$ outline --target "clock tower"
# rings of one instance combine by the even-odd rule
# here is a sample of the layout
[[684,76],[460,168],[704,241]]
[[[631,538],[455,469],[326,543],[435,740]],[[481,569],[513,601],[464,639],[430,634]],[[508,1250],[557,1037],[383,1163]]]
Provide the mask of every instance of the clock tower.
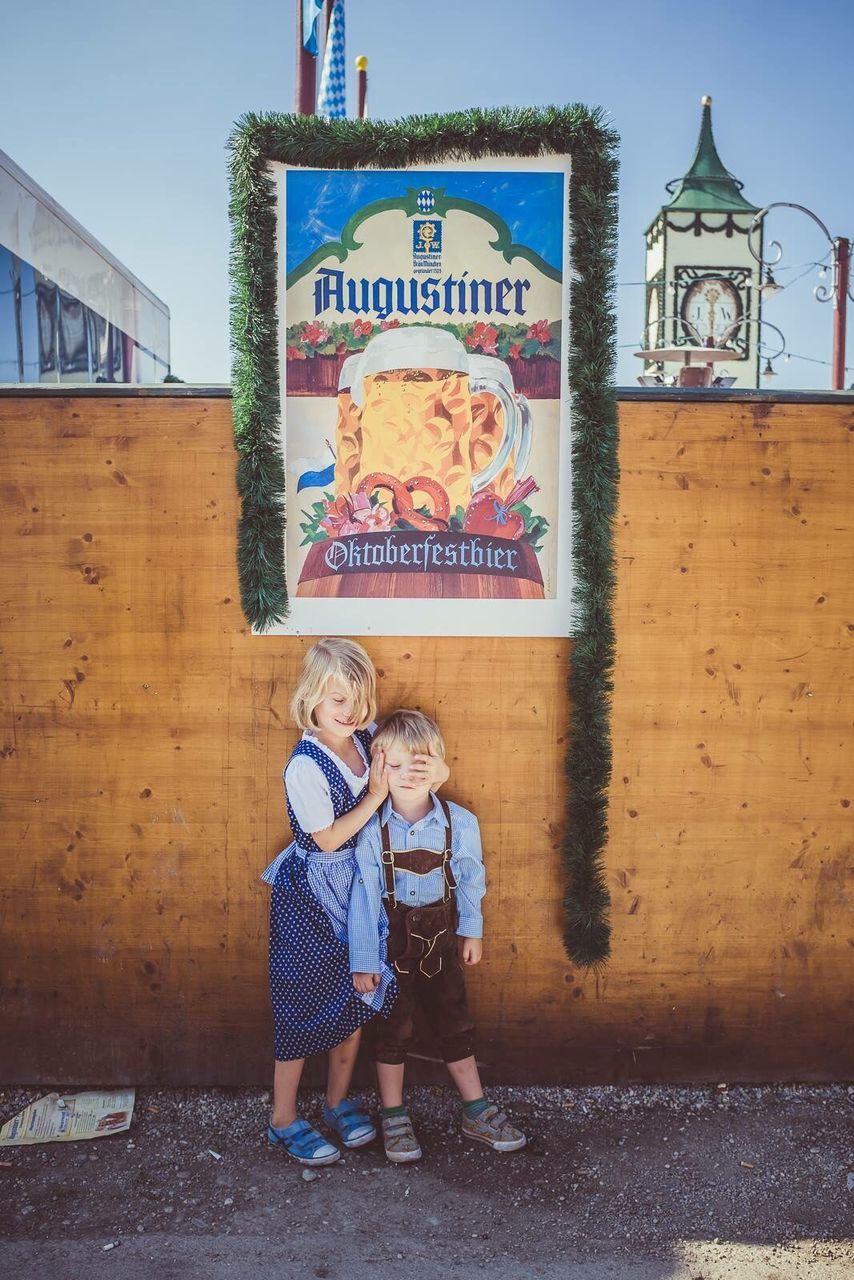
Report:
[[[645,349],[685,346],[733,347],[733,361],[715,365],[715,373],[735,378],[735,387],[758,387],[760,315],[759,265],[749,251],[747,233],[758,208],[743,198],[742,184],[722,165],[712,133],[711,97],[703,97],[700,135],[692,164],[683,178],[673,180],[666,188],[672,197],[653,220],[646,232]],[[761,253],[761,233],[753,241]],[[667,372],[676,372],[675,364]]]

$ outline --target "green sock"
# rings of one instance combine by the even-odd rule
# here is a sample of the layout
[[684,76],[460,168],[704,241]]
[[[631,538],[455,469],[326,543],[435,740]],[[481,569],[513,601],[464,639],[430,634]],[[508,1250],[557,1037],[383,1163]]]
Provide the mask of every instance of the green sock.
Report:
[[482,1096],[480,1098],[467,1102],[463,1101],[463,1109],[466,1115],[472,1119],[477,1118],[488,1106],[488,1100]]
[[389,1108],[385,1107],[381,1107],[381,1113],[383,1118],[388,1118],[405,1115],[407,1114],[407,1108],[403,1105]]

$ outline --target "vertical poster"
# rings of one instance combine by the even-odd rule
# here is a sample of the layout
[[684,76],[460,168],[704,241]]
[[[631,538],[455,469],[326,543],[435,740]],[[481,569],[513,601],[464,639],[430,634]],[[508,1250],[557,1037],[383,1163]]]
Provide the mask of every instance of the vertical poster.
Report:
[[311,634],[568,635],[572,591],[570,424],[567,366],[569,160],[501,157],[433,168],[330,170],[272,164],[276,195],[280,387],[287,518],[285,569],[290,595],[289,615],[273,631]]

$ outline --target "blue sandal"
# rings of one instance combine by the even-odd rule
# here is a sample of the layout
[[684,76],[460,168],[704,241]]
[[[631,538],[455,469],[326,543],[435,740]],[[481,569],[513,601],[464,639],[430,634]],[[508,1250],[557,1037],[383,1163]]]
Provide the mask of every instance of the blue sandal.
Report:
[[341,1158],[341,1151],[328,1141],[304,1119],[297,1118],[292,1124],[284,1128],[275,1128],[269,1124],[267,1134],[269,1143],[283,1147],[288,1155],[303,1165],[314,1166],[322,1166],[332,1164]]
[[361,1147],[375,1139],[377,1135],[377,1130],[359,1102],[345,1098],[336,1108],[325,1106],[323,1114],[324,1123],[339,1136],[344,1146],[349,1149]]

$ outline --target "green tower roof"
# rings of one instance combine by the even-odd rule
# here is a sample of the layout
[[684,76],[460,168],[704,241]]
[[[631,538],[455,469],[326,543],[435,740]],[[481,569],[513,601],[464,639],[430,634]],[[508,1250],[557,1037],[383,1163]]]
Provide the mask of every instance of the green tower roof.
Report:
[[674,179],[667,187],[668,192],[674,193],[671,201],[665,206],[666,210],[741,212],[758,212],[758,207],[752,205],[741,194],[743,184],[725,168],[718,154],[713,135],[711,117],[711,98],[707,96],[702,99],[703,113],[697,148],[690,168],[682,179]]

